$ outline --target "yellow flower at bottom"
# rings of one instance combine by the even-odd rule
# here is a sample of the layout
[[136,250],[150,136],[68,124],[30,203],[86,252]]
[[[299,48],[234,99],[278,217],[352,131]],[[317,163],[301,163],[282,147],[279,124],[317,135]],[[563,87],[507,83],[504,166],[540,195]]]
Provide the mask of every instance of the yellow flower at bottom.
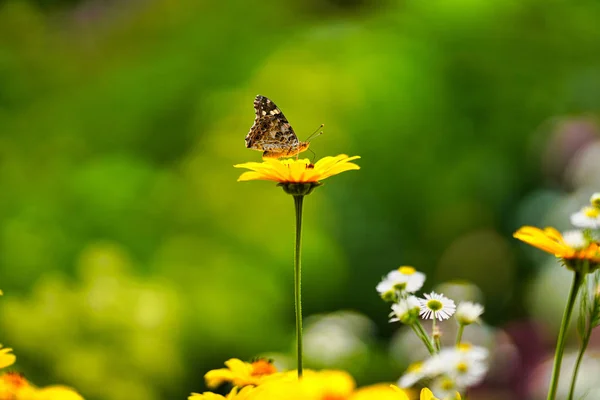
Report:
[[354,391],[355,383],[352,377],[344,371],[330,371],[326,370],[317,372],[309,370],[305,370],[302,378],[298,380],[296,371],[291,371],[287,373],[265,380],[263,384],[255,389],[245,400],[348,400]]
[[238,181],[262,180],[267,180],[282,183],[315,183],[332,176],[350,170],[357,170],[361,168],[357,165],[350,162],[361,157],[357,156],[350,157],[343,154],[333,157],[329,156],[325,157],[313,164],[307,159],[264,159],[262,163],[252,162],[234,165],[234,167],[250,169],[252,171],[244,172],[238,179]]
[[252,363],[247,363],[237,359],[231,359],[225,362],[226,368],[211,370],[205,374],[205,379],[206,383],[209,388],[215,388],[225,382],[230,382],[235,386],[259,385],[265,377],[275,374],[277,371],[273,364],[266,360],[260,359]]
[[188,400],[244,400],[248,398],[248,394],[255,388],[249,386],[242,389],[238,392],[238,388],[234,387],[230,393],[225,397],[221,395],[209,392],[206,392],[202,394],[196,393],[192,393],[188,398]]
[[[434,397],[433,393],[427,388],[423,388],[420,395],[420,400],[438,400],[438,399]],[[461,400],[459,393],[456,393],[455,398],[457,400]]]
[[[84,400],[83,397],[73,390],[67,387],[63,386],[52,386],[36,390],[32,397],[27,400],[80,400]],[[24,397],[18,397],[21,399],[26,400]]]
[[0,375],[0,400],[85,400],[76,391],[64,386],[51,386],[39,389],[29,383],[21,373],[9,372]]
[[388,384],[377,384],[370,386],[364,387],[357,390],[347,399],[350,400],[409,400],[409,398],[405,392],[397,387],[392,387]]

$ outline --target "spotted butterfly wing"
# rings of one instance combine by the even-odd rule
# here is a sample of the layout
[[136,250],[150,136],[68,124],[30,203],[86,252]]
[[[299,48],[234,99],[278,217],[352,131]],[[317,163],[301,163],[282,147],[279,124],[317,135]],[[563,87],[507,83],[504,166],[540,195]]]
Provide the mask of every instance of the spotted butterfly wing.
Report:
[[293,129],[284,115],[281,111],[271,100],[264,96],[258,95],[254,101],[254,107],[256,115],[254,122],[250,130],[245,139],[246,147],[251,149],[263,151],[263,158],[274,158],[289,157],[300,153],[308,148],[308,143],[299,141]]

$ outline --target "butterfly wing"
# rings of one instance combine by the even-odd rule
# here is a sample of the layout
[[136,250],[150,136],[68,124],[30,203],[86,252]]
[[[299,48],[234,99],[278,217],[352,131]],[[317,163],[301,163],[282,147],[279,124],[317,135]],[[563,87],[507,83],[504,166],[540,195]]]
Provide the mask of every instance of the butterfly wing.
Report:
[[287,119],[281,111],[271,100],[264,96],[258,95],[254,101],[254,107],[256,115],[254,122],[250,130],[245,139],[247,149],[248,148],[259,150],[286,150],[296,148],[299,142],[297,137]]

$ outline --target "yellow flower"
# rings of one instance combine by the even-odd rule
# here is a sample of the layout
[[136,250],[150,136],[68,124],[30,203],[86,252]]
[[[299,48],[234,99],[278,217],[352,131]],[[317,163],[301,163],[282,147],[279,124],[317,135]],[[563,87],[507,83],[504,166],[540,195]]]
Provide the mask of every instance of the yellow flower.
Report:
[[25,398],[24,394],[29,394],[34,390],[27,380],[26,380],[22,374],[14,372],[8,372],[0,375],[0,399],[3,400],[7,399],[10,400],[20,398]]
[[250,169],[252,171],[244,172],[237,181],[264,180],[273,181],[286,184],[289,183],[317,183],[322,180],[337,174],[350,170],[357,170],[361,168],[357,165],[350,162],[361,157],[357,156],[350,157],[343,154],[335,157],[327,156],[313,164],[307,159],[285,159],[281,160],[277,159],[265,159],[262,163],[254,162],[250,162],[236,165],[233,167]]
[[387,384],[378,384],[370,386],[364,387],[357,390],[347,399],[350,400],[409,400],[409,398],[405,392],[399,388],[392,386],[392,388]]
[[[420,400],[438,400],[438,399],[434,397],[432,392],[427,388],[423,388],[420,395]],[[462,399],[461,398],[459,393],[456,393],[455,395],[455,399],[458,400]]]
[[51,386],[34,391],[35,392],[32,397],[27,398],[23,397],[19,397],[19,399],[28,400],[84,400],[83,397],[73,390],[67,387],[61,386]]
[[434,397],[432,392],[429,389],[425,388],[421,390],[420,400],[438,400],[438,399]]
[[573,268],[576,261],[589,261],[589,271],[595,270],[600,264],[600,249],[598,243],[586,239],[583,234],[578,231],[568,232],[576,237],[571,240],[565,240],[566,236],[564,236],[554,228],[548,227],[543,230],[535,227],[528,226],[524,226],[514,233],[514,237],[524,242],[565,260],[568,267]]
[[243,400],[247,399],[248,395],[254,388],[249,386],[242,388],[238,393],[238,388],[234,387],[230,393],[225,397],[221,395],[209,392],[206,392],[202,394],[196,393],[192,393],[188,398],[188,400]]
[[292,371],[270,379],[266,381],[249,395],[248,400],[347,400],[354,393],[355,383],[352,377],[344,371],[321,371],[317,372],[305,369],[302,379],[298,380],[296,371]]
[[205,374],[205,379],[206,383],[209,388],[215,388],[225,382],[230,382],[235,386],[258,385],[268,376],[276,373],[277,371],[274,365],[269,361],[262,359],[256,361],[252,363],[247,363],[237,359],[231,359],[225,362],[226,368],[212,370]]
[[29,383],[22,374],[14,372],[5,373],[0,376],[0,400],[85,400],[78,393],[71,389],[63,386],[51,386],[44,388],[37,388]]
[[0,369],[7,367],[15,363],[17,357],[13,354],[9,354],[13,351],[12,350],[11,348],[2,348],[2,345],[0,345]]

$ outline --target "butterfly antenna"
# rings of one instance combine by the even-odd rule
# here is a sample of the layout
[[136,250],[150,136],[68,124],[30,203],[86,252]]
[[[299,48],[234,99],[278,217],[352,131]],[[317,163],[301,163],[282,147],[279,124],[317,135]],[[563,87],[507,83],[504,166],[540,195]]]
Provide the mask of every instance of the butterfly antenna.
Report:
[[323,131],[319,131],[324,127],[324,124],[321,124],[306,140],[306,142],[309,142],[310,140],[323,134]]

